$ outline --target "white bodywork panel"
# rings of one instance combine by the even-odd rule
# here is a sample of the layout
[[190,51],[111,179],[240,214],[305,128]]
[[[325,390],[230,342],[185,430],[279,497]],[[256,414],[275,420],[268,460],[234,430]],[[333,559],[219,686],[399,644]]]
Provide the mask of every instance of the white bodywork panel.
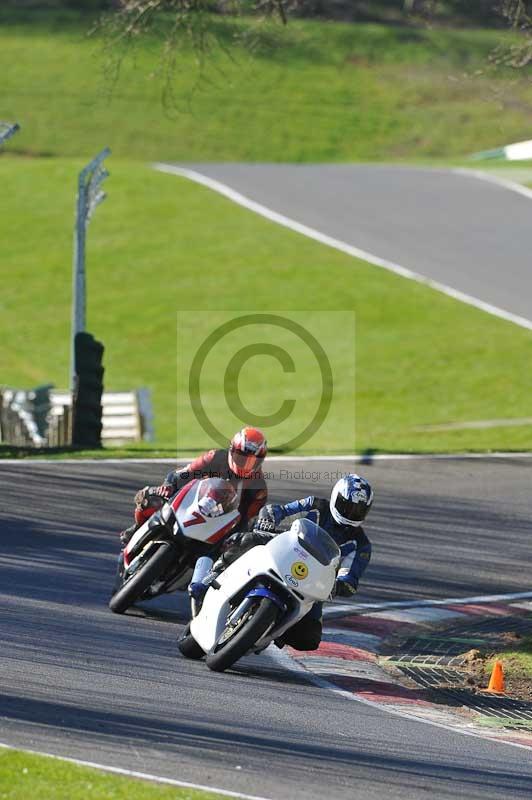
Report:
[[[268,544],[257,546],[246,552],[225,570],[218,578],[219,589],[210,587],[207,592],[200,612],[191,622],[190,629],[192,636],[206,653],[214,646],[223,631],[231,608],[230,599],[236,595],[253,579],[265,575],[283,585],[284,589],[289,591],[296,600],[296,612],[286,619],[283,625],[275,629],[275,638],[305,615],[316,601],[326,601],[334,588],[338,559],[329,565],[324,566],[300,545],[296,531],[290,530],[274,537]],[[271,575],[271,570],[276,574],[277,578]]]

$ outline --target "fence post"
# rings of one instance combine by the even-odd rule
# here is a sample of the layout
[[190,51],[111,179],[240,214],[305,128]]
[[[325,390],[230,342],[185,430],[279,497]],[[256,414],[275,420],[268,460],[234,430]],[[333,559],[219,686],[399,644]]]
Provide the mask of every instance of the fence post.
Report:
[[70,386],[72,393],[75,389],[75,354],[74,343],[76,334],[85,331],[86,317],[86,295],[85,262],[86,228],[97,206],[106,198],[106,194],[101,188],[101,184],[109,174],[103,165],[103,161],[111,152],[108,146],[94,158],[79,174],[76,207],[76,217],[74,233],[72,319]]

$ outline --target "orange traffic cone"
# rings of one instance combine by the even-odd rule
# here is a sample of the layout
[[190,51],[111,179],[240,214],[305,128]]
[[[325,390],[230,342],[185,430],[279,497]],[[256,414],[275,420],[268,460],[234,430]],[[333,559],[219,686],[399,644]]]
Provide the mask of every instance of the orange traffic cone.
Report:
[[504,694],[504,674],[503,665],[500,660],[496,660],[493,667],[488,687],[484,691],[496,694]]

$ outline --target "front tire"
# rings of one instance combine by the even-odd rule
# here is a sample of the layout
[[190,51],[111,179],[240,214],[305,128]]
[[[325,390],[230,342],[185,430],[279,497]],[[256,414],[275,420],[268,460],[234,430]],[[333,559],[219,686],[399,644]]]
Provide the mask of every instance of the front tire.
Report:
[[149,559],[111,598],[108,606],[114,613],[122,614],[142,596],[156,579],[164,575],[174,559],[174,548],[169,544],[163,542]]
[[117,564],[114,583],[112,593],[113,597],[120,589],[123,586],[124,562],[123,550],[119,556],[117,560]]
[[200,660],[205,654],[203,650],[194,638],[190,632],[190,623],[185,628],[178,640],[178,649],[184,657],[194,660]]
[[264,597],[249,610],[243,613],[248,615],[241,625],[237,619],[235,633],[228,636],[228,628],[224,630],[218,641],[207,655],[206,660],[207,665],[211,670],[221,672],[233,665],[236,661],[248,652],[253,646],[268,630],[276,620],[278,609],[271,599]]

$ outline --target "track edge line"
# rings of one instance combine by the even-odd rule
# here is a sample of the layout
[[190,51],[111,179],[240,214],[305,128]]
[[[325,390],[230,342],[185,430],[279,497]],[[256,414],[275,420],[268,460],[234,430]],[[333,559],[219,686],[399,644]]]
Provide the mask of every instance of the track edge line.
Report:
[[136,779],[149,781],[162,784],[174,786],[177,788],[185,788],[219,794],[223,796],[232,797],[242,800],[269,800],[269,798],[225,790],[220,788],[187,782],[126,769],[83,760],[24,748],[20,748],[0,741],[0,748],[21,752],[67,762],[77,765]]
[[[239,205],[271,221],[332,248],[403,277],[427,286],[454,299],[528,330],[532,330],[532,321],[456,289],[415,272],[399,264],[332,237],[269,208],[255,201],[220,181],[209,177],[195,170],[162,162],[154,162],[151,167],[159,172],[186,178],[202,185],[222,195]],[[461,174],[452,169],[451,173]]]

